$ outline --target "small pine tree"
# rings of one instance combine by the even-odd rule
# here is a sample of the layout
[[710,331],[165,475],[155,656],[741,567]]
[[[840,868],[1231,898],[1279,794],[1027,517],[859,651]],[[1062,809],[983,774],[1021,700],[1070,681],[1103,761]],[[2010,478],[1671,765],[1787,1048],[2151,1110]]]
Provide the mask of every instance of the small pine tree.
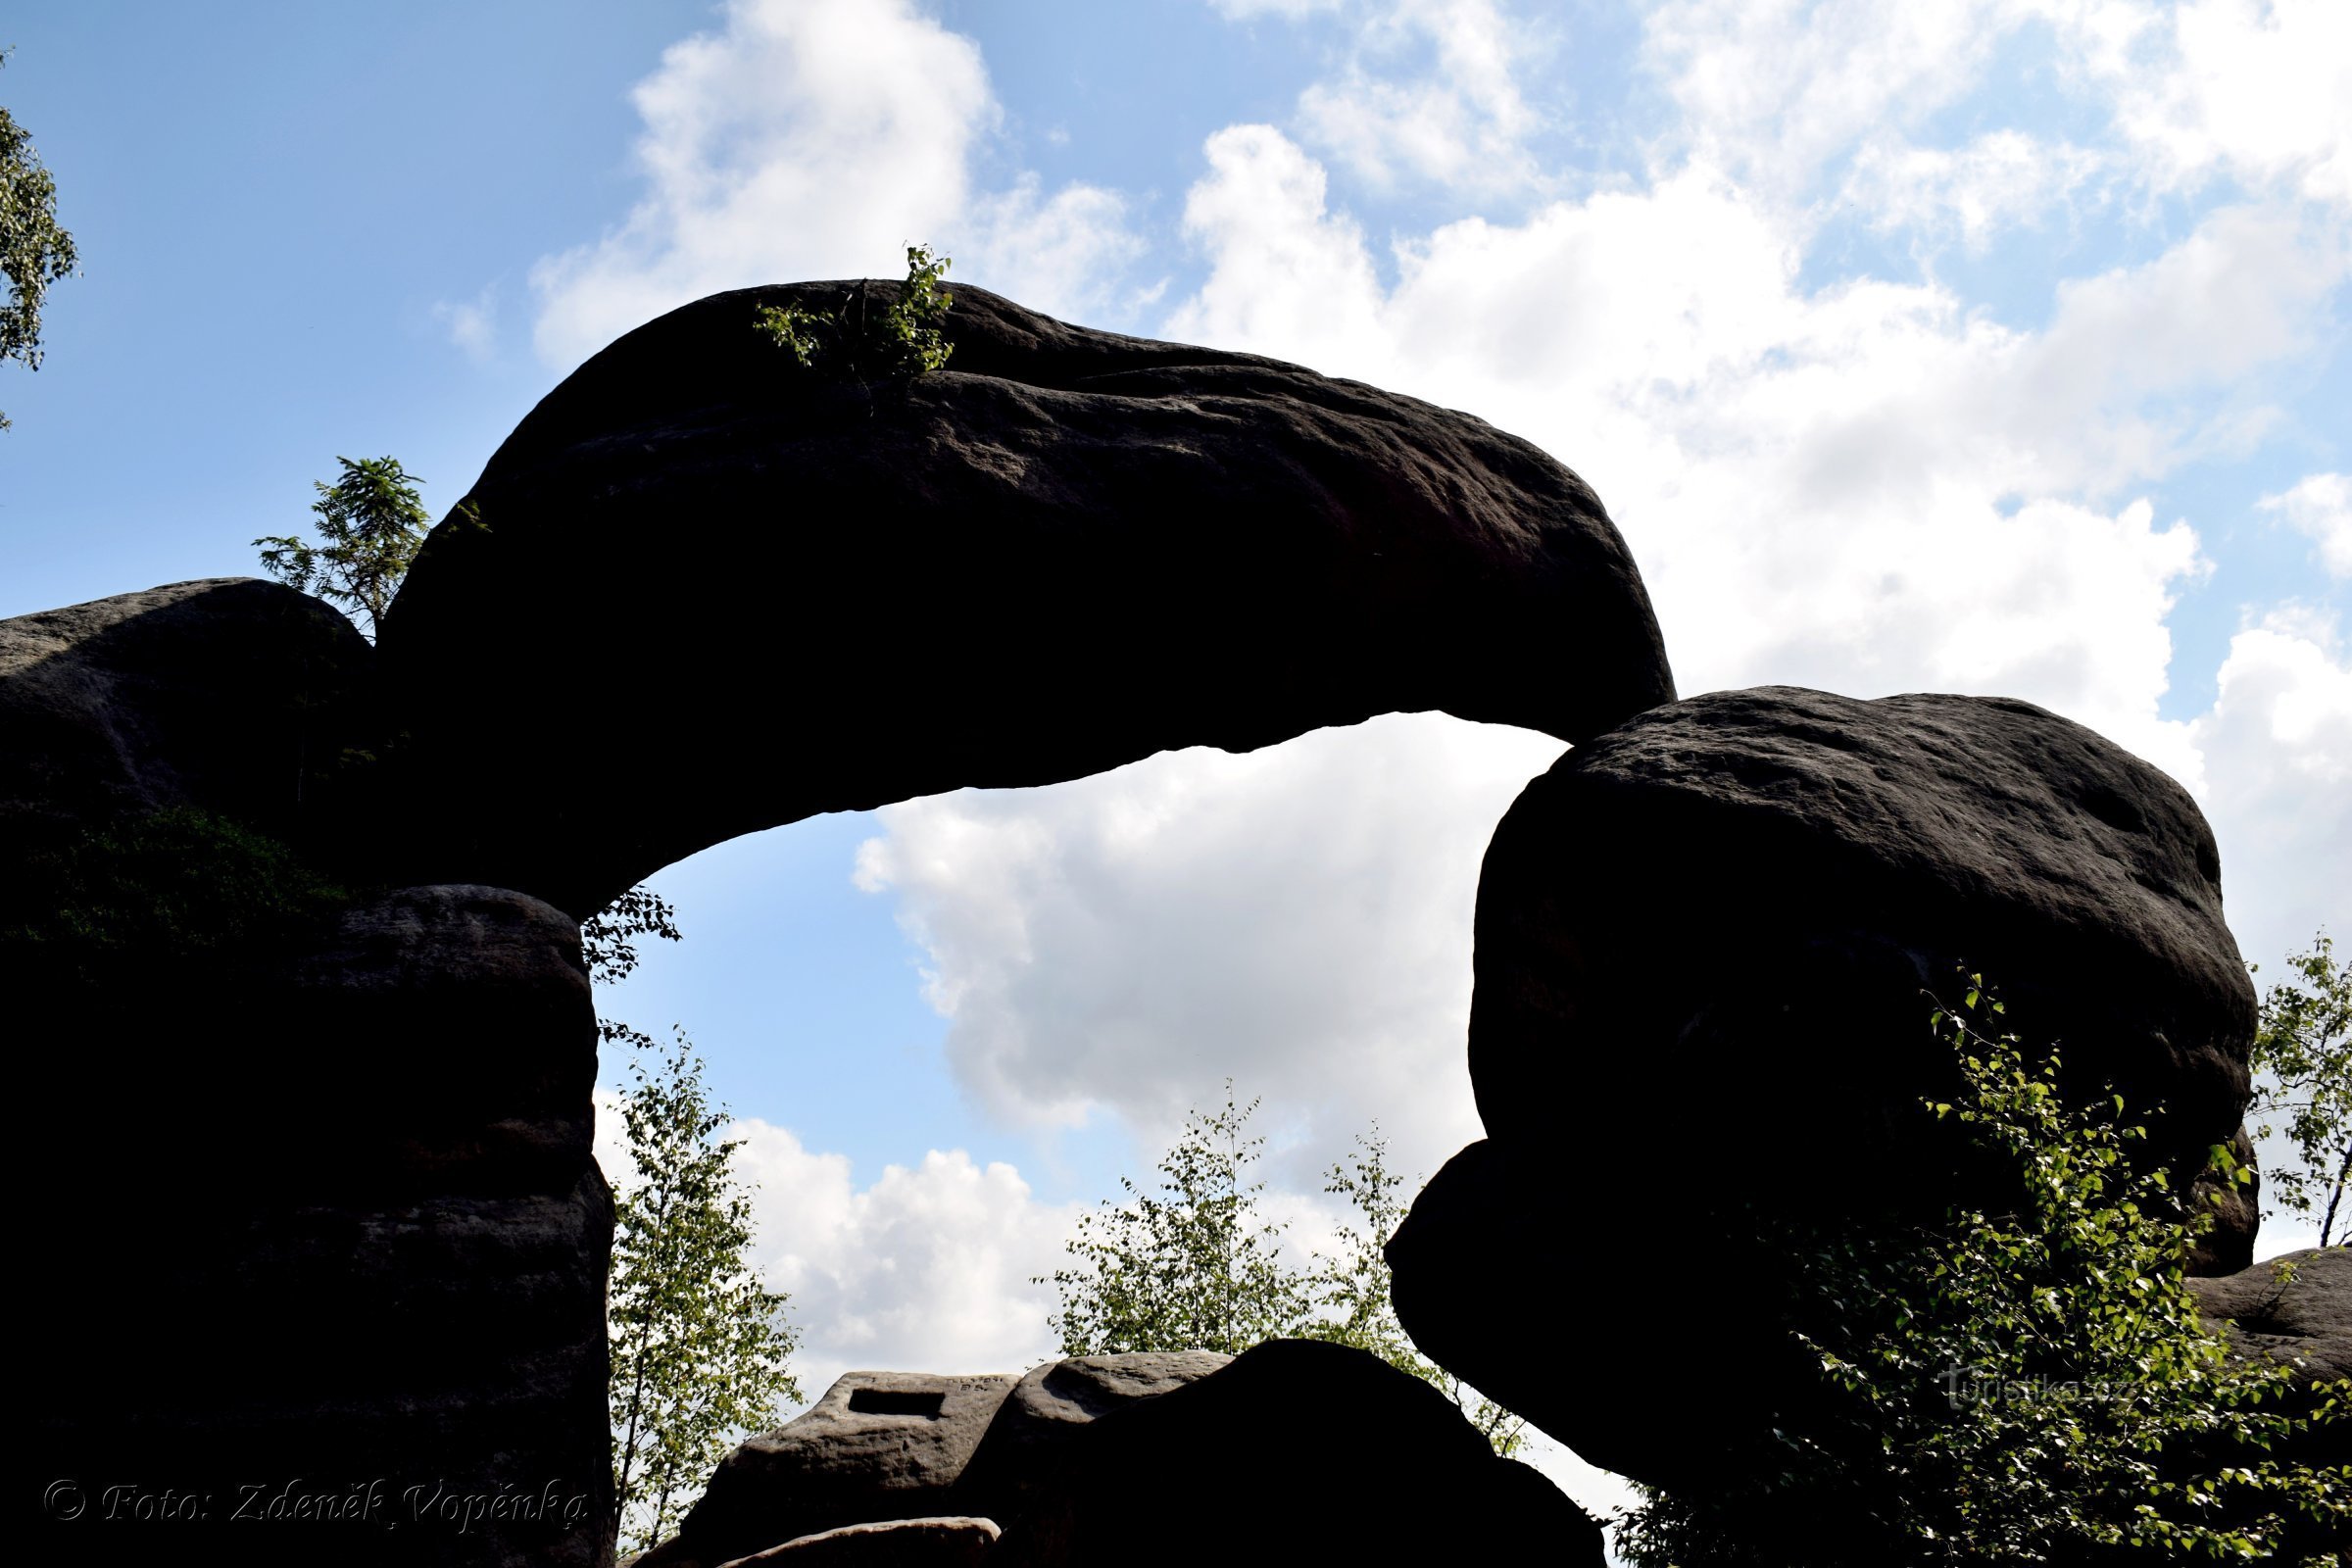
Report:
[[321,543],[315,546],[299,536],[266,536],[255,539],[265,571],[283,583],[367,615],[369,641],[380,632],[382,618],[432,521],[416,488],[416,482],[394,458],[356,461],[338,457],[344,472],[333,486],[318,482],[318,499],[314,503]]
[[778,1424],[780,1403],[804,1398],[787,1363],[798,1338],[784,1313],[787,1298],[765,1287],[747,1260],[753,1234],[749,1192],[731,1169],[738,1143],[716,1139],[728,1113],[709,1101],[699,1061],[681,1030],[670,1054],[659,1054],[652,1040],[625,1025],[606,1022],[599,1025],[607,1043],[625,1042],[637,1052],[621,1112],[636,1180],[617,1194],[609,1314],[612,1360],[611,1409],[618,1537],[640,1550],[673,1534],[714,1467],[741,1436]]

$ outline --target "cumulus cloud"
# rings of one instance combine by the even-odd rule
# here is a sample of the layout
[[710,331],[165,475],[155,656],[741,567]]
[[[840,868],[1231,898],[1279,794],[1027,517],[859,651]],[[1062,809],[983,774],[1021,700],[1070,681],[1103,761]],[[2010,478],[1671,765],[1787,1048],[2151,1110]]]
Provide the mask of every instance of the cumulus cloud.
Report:
[[1856,156],[1841,200],[1861,211],[1874,227],[1958,237],[1969,251],[1982,255],[2004,228],[2035,223],[2060,207],[2101,171],[2107,160],[2096,150],[2041,139],[2011,128],[1987,132],[1957,148],[1921,146],[1897,139],[1866,141]]
[[929,997],[950,1021],[945,1051],[959,1080],[1001,1115],[1032,1122],[1073,1124],[1099,1108],[1124,1117],[1146,1149],[1165,1146],[1189,1107],[1209,1103],[1229,1076],[1242,1097],[1265,1096],[1282,1141],[1311,1149],[1299,1186],[1376,1118],[1390,1131],[1396,1168],[1426,1173],[1478,1134],[1464,1057],[1472,906],[1479,863],[1494,823],[1525,782],[1559,755],[1551,738],[1427,714],[1396,715],[1244,756],[1190,749],[1054,789],[956,793],[884,808],[885,834],[860,850],[859,885],[896,894],[903,923],[930,957]]
[[2333,471],[2308,475],[2286,492],[2264,496],[2258,504],[2262,510],[2282,514],[2293,526],[2314,539],[2327,571],[2334,577],[2352,577],[2352,476]]
[[488,360],[494,351],[496,334],[496,303],[494,287],[486,287],[478,296],[467,302],[438,301],[432,308],[432,317],[446,328],[450,341],[470,359],[478,363]]
[[2170,7],[2111,0],[2051,0],[2048,8],[2082,49],[2084,68],[2115,95],[2117,124],[2149,163],[2151,177],[2170,186],[2193,186],[2224,172],[2252,187],[2278,186],[2318,201],[2352,206],[2352,11],[2333,0],[2200,0]]
[[1960,0],[1946,4],[1886,6],[1870,0],[1824,0],[1817,4],[1755,5],[1749,0],[1670,0],[1651,9],[1644,21],[1644,58],[1680,110],[1672,136],[1690,159],[1730,170],[1764,193],[1783,198],[1801,195],[1827,166],[1866,136],[1916,126],[1972,92],[1991,60],[2014,8],[1991,0]]
[[2246,956],[2273,966],[2289,951],[2301,951],[2324,922],[2344,936],[2343,869],[2352,863],[2352,670],[2332,617],[2312,610],[2289,608],[2273,611],[2234,635],[2220,673],[2216,703],[2191,726],[2205,771],[2204,803],[2220,843],[2231,923]]
[[1511,191],[1544,182],[1526,142],[1544,121],[1518,83],[1539,48],[1533,31],[1490,0],[1390,0],[1354,33],[1348,62],[1333,77],[1311,84],[1299,97],[1297,113],[1302,135],[1377,189],[1411,180],[1442,182],[1458,196]]
[[2257,372],[2307,352],[2346,268],[2336,233],[2277,209],[2221,208],[2155,259],[2067,282],[2038,331],[1997,325],[1941,285],[1857,281],[1806,290],[1802,224],[1720,172],[1692,165],[1647,189],[1550,203],[1515,225],[1465,220],[1396,247],[1397,282],[1382,286],[1361,228],[1332,206],[1322,166],[1270,126],[1219,132],[1186,209],[1190,233],[1210,259],[1207,280],[1167,321],[1167,334],[1234,344],[1411,390],[1522,432],[1578,466],[1609,502],[1644,565],[1686,690],[1791,679],[1869,694],[1908,688],[2011,691],[2063,710],[2187,775],[2196,767],[2178,727],[2158,722],[2171,648],[2164,615],[2204,565],[2193,528],[2129,494],[2200,453],[2227,452],[2262,427]]
[[596,241],[542,260],[531,272],[539,307],[534,341],[548,363],[568,367],[629,328],[681,304],[722,289],[810,277],[897,275],[904,245],[930,242],[954,254],[957,273],[1035,300],[1094,302],[1102,270],[1134,253],[1117,195],[1074,185],[1048,197],[1027,177],[998,191],[976,189],[970,165],[1002,118],[977,45],[924,14],[912,0],[730,0],[722,28],[676,43],[631,96],[645,126],[634,155],[648,190],[622,222]]
[[[847,1156],[808,1150],[791,1130],[755,1118],[736,1121],[721,1136],[741,1142],[733,1166],[739,1177],[755,1185],[753,1263],[770,1286],[791,1295],[789,1311],[803,1338],[793,1364],[812,1400],[844,1370],[866,1369],[970,1372],[1024,1370],[1056,1354],[1048,1325],[1054,1289],[1029,1283],[1063,1262],[1062,1244],[1074,1225],[1076,1206],[1041,1204],[1013,1166],[996,1161],[981,1166],[960,1151],[929,1151],[914,1165],[890,1165],[869,1185],[857,1185]],[[598,1092],[598,1160],[616,1187],[632,1180],[614,1095]]]

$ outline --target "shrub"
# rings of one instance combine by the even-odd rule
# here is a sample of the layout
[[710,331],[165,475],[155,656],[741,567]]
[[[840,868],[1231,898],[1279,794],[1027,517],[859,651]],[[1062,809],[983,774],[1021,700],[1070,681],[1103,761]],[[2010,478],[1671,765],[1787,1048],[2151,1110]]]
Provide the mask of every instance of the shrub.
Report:
[[2060,1100],[2056,1052],[2030,1056],[2018,1038],[1980,1029],[2001,1008],[1973,975],[1959,1009],[1934,1011],[1931,1025],[1956,1055],[1966,1088],[1953,1102],[1927,1103],[1922,1114],[1952,1121],[2015,1182],[2005,1212],[1956,1207],[1940,1227],[1865,1233],[1823,1227],[1790,1235],[1793,1332],[1820,1367],[1819,1398],[1791,1417],[1750,1484],[1703,1496],[1653,1492],[1616,1522],[1619,1550],[1640,1566],[1763,1563],[1888,1568],[1904,1564],[2168,1562],[2201,1558],[2271,1560],[2299,1536],[2327,1537],[2352,1526],[2352,1468],[2305,1463],[2284,1450],[2318,1423],[2344,1420],[2345,1384],[2297,1399],[2288,1369],[2260,1358],[2234,1359],[2200,1321],[2184,1276],[2190,1244],[2211,1216],[2184,1216],[2163,1170],[2135,1171],[2128,1155],[2146,1136],[2119,1096],[2082,1110]]

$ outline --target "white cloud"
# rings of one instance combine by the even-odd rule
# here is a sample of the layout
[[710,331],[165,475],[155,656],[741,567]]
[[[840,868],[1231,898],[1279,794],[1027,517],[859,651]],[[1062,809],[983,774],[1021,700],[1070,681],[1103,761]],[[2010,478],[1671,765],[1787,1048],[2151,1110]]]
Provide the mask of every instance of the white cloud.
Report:
[[926,17],[911,0],[731,0],[722,29],[674,44],[632,96],[646,126],[635,155],[650,189],[621,224],[598,241],[541,261],[531,274],[540,305],[535,343],[549,363],[568,367],[622,332],[678,305],[722,289],[812,277],[894,275],[908,243],[931,243],[954,254],[957,275],[1021,297],[1088,304],[1098,297],[1093,274],[1133,253],[1118,196],[1075,185],[1045,198],[1030,178],[998,192],[974,191],[970,161],[1001,118],[977,45]]
[[1130,312],[1134,302],[1120,295],[1118,285],[1127,266],[1147,254],[1146,242],[1129,226],[1127,203],[1116,191],[1075,182],[1047,197],[1035,175],[1024,175],[1007,189],[975,197],[971,210],[954,231],[960,235],[956,271],[959,274],[981,273],[980,280],[1029,307],[1065,319],[1094,320]]
[[1894,137],[1866,141],[1857,155],[1841,198],[1864,212],[1875,228],[1956,234],[1971,252],[1983,254],[2002,229],[2035,222],[2060,206],[2103,169],[2105,159],[2099,152],[2062,142],[2050,143],[2010,128],[1986,133],[1958,148],[1922,147]]
[[2288,521],[2315,541],[2325,567],[2331,576],[2352,578],[2352,475],[2333,472],[2311,473],[2284,493],[2264,496],[2258,504],[2263,511],[2282,513]]
[[[979,1166],[962,1151],[929,1151],[915,1166],[889,1165],[868,1187],[855,1184],[847,1156],[808,1150],[793,1132],[758,1118],[733,1122],[721,1136],[741,1142],[733,1166],[740,1179],[756,1185],[753,1262],[770,1285],[791,1295],[789,1311],[803,1338],[793,1365],[811,1400],[844,1371],[860,1368],[948,1372],[1021,1371],[1056,1356],[1048,1324],[1054,1288],[1029,1283],[1059,1265],[1078,1206],[1040,1204],[1014,1167],[998,1161]],[[598,1091],[597,1155],[610,1180],[629,1170],[614,1095]]]
[[1550,738],[1431,715],[1395,715],[1243,756],[1185,750],[1054,789],[956,793],[884,808],[885,835],[860,850],[859,885],[896,894],[902,922],[930,957],[929,997],[950,1021],[945,1053],[959,1082],[999,1114],[1035,1123],[1075,1123],[1099,1108],[1117,1113],[1146,1148],[1165,1147],[1189,1107],[1208,1104],[1229,1076],[1243,1098],[1264,1095],[1280,1143],[1303,1143],[1317,1170],[1375,1118],[1389,1131],[1396,1169],[1426,1174],[1478,1134],[1465,1064],[1471,916],[1480,857],[1502,809],[1562,749]]
[[1167,318],[1162,336],[1248,349],[1371,379],[1379,368],[1359,363],[1380,340],[1378,285],[1359,227],[1326,210],[1327,174],[1320,166],[1271,125],[1236,125],[1212,134],[1203,148],[1211,172],[1188,192],[1183,219],[1185,233],[1211,257],[1211,273],[1196,295]]
[[2150,162],[2152,177],[2173,185],[2191,185],[2225,172],[2250,188],[2280,186],[2316,200],[2352,205],[2352,11],[2337,0],[2199,0],[2168,9],[2115,0],[2051,0],[2051,9],[2082,42],[2085,65],[2114,93],[2117,124]]
[[450,341],[470,359],[478,363],[487,361],[494,351],[496,334],[496,310],[495,289],[487,286],[470,302],[436,302],[432,309],[432,316],[447,328]]
[[1866,135],[1917,125],[1975,89],[2016,7],[1993,0],[1959,0],[1955,3],[1886,5],[1876,0],[1825,0],[1819,4],[1756,4],[1751,0],[1670,0],[1649,10],[1644,23],[1644,54],[1682,113],[1674,137],[1693,160],[1733,170],[1766,195],[1799,197],[1823,169]]
[[1381,286],[1361,229],[1330,204],[1322,167],[1270,127],[1236,127],[1214,137],[1186,215],[1210,263],[1206,283],[1166,321],[1166,334],[1267,352],[1472,410],[1577,465],[1609,502],[1643,564],[1685,690],[1789,679],[1866,694],[1908,689],[2000,690],[2049,704],[2192,778],[2197,764],[2179,725],[2157,720],[2172,645],[2163,621],[2180,586],[2205,569],[2194,529],[2140,503],[2091,500],[2160,477],[2192,456],[2232,450],[2263,428],[2260,372],[2307,352],[2347,270],[2339,235],[2284,212],[2219,209],[2154,260],[2062,284],[2047,326],[2028,332],[1972,314],[1943,286],[1858,280],[1807,293],[1799,284],[1803,225],[1719,172],[1694,165],[1648,188],[1549,204],[1517,225],[1464,220],[1398,248],[1398,283]]
[[[2045,205],[2059,197],[2043,181],[2089,157],[2151,192],[2182,191],[2227,174],[2245,191],[2352,204],[2352,11],[2334,0],[1949,0],[1948,4],[1888,6],[1865,0],[1755,5],[1751,0],[1671,0],[1648,11],[1644,31],[1646,58],[1682,113],[1668,140],[1691,156],[1737,171],[1761,193],[1796,200],[1857,148],[1861,191],[1886,197],[1892,212],[1921,213],[1920,192],[1879,175],[1904,172],[1910,134],[1982,90],[2002,47],[2029,29],[2060,87],[2097,118],[2104,148],[2064,148],[2059,170],[2003,169],[2019,127],[1998,126],[1968,151],[1929,148],[1915,172],[1935,187],[1972,175],[1977,196],[2000,193],[1985,217],[2023,200]],[[2011,101],[1994,101],[1991,113],[2012,113]]]
[[2207,777],[2203,802],[2220,843],[2231,923],[2246,956],[2273,968],[2290,951],[2302,951],[2323,922],[2347,937],[2344,869],[2352,864],[2352,669],[2331,619],[2319,612],[2277,610],[2235,635],[2220,673],[2216,706],[2191,726]]
[[1301,135],[1377,188],[1408,178],[1443,183],[1455,195],[1515,191],[1542,181],[1524,142],[1544,122],[1517,80],[1537,50],[1533,29],[1506,15],[1493,0],[1392,0],[1355,32],[1348,61],[1333,78],[1309,85],[1298,102]]
[[1348,0],[1207,0],[1213,10],[1230,20],[1251,20],[1263,16],[1272,16],[1291,21],[1298,21],[1315,13],[1342,9]]

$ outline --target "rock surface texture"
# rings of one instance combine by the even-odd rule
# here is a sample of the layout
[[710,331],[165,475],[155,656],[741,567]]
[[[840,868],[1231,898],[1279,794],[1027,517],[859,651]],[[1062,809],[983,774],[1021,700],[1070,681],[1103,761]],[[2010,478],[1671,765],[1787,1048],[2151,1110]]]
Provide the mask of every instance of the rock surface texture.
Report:
[[726,1561],[842,1526],[923,1516],[973,1513],[957,1484],[1009,1391],[1021,1380],[1014,1374],[948,1375],[860,1371],[842,1375],[813,1406],[785,1426],[747,1441],[722,1462],[681,1529],[670,1554],[710,1563]]
[[[2005,1023],[2033,1041],[2059,1041],[2071,1092],[2088,1098],[2110,1084],[2151,1121],[2151,1152],[2184,1181],[2240,1125],[2256,999],[2222,914],[2216,844],[2184,790],[2092,732],[2020,701],[1927,695],[1861,701],[1788,687],[1711,694],[1650,710],[1572,752],[1525,790],[1495,831],[1479,886],[1469,1064],[1491,1143],[1465,1152],[1435,1180],[1391,1247],[1400,1317],[1423,1350],[1597,1463],[1660,1484],[1705,1484],[1712,1444],[1685,1416],[1697,1400],[1728,1433],[1769,1431],[1779,1398],[1770,1326],[1777,1290],[1767,1235],[1775,1201],[1813,1213],[1927,1209],[1985,1188],[1917,1104],[1955,1081],[1949,1054],[1927,1030],[1928,991],[1950,995],[1957,964],[1992,979],[2009,1001]],[[1589,1270],[1635,1245],[1627,1217],[1553,1176],[1642,1169],[1651,1201],[1681,1215],[1720,1202],[1726,1171],[1780,1171],[1775,1182],[1731,1184],[1762,1209],[1697,1222],[1707,1283],[1647,1294],[1639,1312],[1647,1342],[1682,1350],[1664,1357],[1528,1358],[1494,1337],[1490,1302],[1519,1296],[1563,1303],[1553,1331],[1568,1343],[1599,1343],[1622,1330],[1625,1304]],[[2242,1208],[2214,1248],[2217,1267],[2244,1260],[2252,1216]],[[1870,1170],[1869,1189],[1824,1188],[1833,1170]],[[1661,1122],[1690,1159],[1653,1159]]]
[[2352,1378],[2352,1249],[2338,1246],[2291,1252],[2228,1276],[2193,1279],[2201,1316],[2208,1324],[2227,1323],[2234,1343],[2246,1352],[2258,1352],[2292,1368],[2301,1383]]
[[[81,1003],[74,1051],[38,1067],[44,1105],[107,1106],[104,1138],[81,1116],[38,1118],[28,1134],[54,1202],[29,1217],[31,1250],[58,1287],[31,1294],[35,1332],[50,1353],[32,1359],[30,1449],[47,1472],[86,1490],[85,1512],[50,1515],[39,1557],[63,1562],[232,1551],[239,1562],[598,1564],[611,1506],[603,1304],[612,1203],[590,1152],[596,1036],[575,925],[554,907],[505,889],[431,886],[365,898],[263,963],[224,962],[216,988],[154,994],[132,985]],[[205,1521],[109,1515],[107,1487],[210,1494]]]
[[1598,1567],[1603,1561],[1600,1528],[1538,1473],[1494,1455],[1486,1441],[1437,1390],[1362,1351],[1319,1342],[1284,1340],[1255,1347],[1213,1375],[1104,1415],[1082,1430],[1064,1463],[1020,1518],[1009,1522],[991,1563],[1002,1568],[1351,1562],[1441,1563],[1523,1559]]
[[1197,1350],[1115,1354],[1071,1358],[1038,1367],[1019,1380],[999,1408],[963,1475],[962,1491],[970,1505],[1004,1521],[1025,1511],[1034,1490],[1056,1470],[1086,1426],[1107,1413],[1194,1383],[1227,1366],[1233,1357],[1217,1352]]
[[344,746],[362,739],[370,720],[371,651],[346,618],[316,599],[274,583],[225,577],[174,584],[0,621],[0,856],[11,859],[38,847],[35,837],[172,808],[200,808],[283,837],[300,833]]
[[[1269,360],[1087,330],[958,284],[947,324],[955,356],[944,372],[867,382],[804,371],[753,326],[760,306],[795,302],[828,310],[858,285],[813,283],[718,294],[621,337],[552,392],[503,445],[460,510],[431,536],[386,619],[381,645],[413,773],[401,793],[421,810],[408,879],[496,881],[585,915],[651,871],[720,840],[801,817],[953,789],[1066,781],[1180,746],[1248,749],[1386,711],[1438,709],[1581,741],[1674,694],[1660,636],[1633,559],[1590,487],[1539,449],[1468,416]],[[602,647],[622,649],[584,679],[560,671]],[[660,757],[660,767],[610,767],[613,755]],[[870,284],[877,312],[898,285]]]

